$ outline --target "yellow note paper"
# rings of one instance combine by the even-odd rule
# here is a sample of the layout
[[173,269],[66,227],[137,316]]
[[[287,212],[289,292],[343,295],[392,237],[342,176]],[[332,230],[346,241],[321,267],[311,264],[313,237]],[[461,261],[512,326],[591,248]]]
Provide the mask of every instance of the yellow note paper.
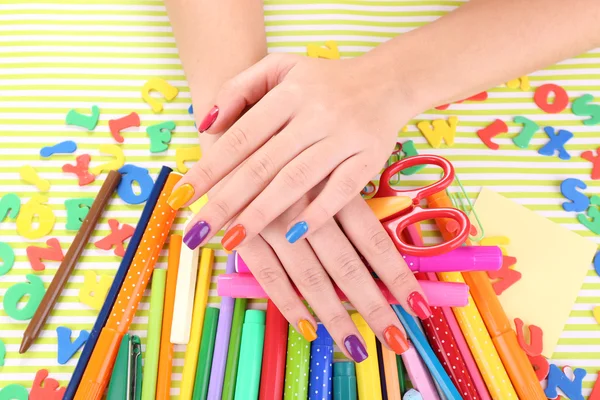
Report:
[[550,359],[588,271],[597,248],[596,244],[485,187],[476,201],[475,210],[485,231],[486,237],[507,236],[511,242],[505,246],[507,254],[516,258],[517,262],[514,268],[522,274],[521,279],[505,290],[499,297],[504,310],[511,321],[518,317],[527,325],[535,325],[543,329],[543,356]]

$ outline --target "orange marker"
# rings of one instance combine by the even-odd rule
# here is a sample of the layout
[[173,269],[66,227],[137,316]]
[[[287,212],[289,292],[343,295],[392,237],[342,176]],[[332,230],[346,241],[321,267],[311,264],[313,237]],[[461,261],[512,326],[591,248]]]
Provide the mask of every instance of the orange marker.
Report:
[[170,338],[177,278],[179,263],[179,257],[182,244],[182,236],[177,234],[172,234],[170,238],[168,258],[168,264],[162,327],[159,360],[159,365],[157,381],[156,400],[168,400],[170,396],[171,377],[172,373],[173,345],[170,341]]
[[[485,272],[469,272],[462,275],[469,286],[471,294],[483,319],[500,357],[518,395],[520,399],[535,400],[546,400],[545,395],[533,369],[525,353],[519,346],[516,335],[499,301]],[[454,206],[444,190],[426,198],[430,208],[447,208]],[[444,239],[447,240],[453,237],[453,233],[446,229],[446,221],[437,219],[436,223]],[[468,239],[466,244],[471,245]]]
[[167,200],[175,184],[181,179],[180,175],[170,174],[160,195],[128,272],[106,324],[102,330],[74,399],[79,400],[100,400],[104,393],[110,377],[115,359],[123,336],[128,331],[166,239],[171,226],[176,215],[176,211],[167,204]]

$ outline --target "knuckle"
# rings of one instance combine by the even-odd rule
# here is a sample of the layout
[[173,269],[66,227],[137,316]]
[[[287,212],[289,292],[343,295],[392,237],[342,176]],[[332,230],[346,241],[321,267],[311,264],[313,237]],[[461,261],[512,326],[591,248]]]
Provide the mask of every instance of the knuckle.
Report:
[[285,184],[291,189],[296,189],[299,187],[305,187],[309,181],[309,178],[311,174],[311,168],[304,162],[299,162],[294,165],[287,167],[282,171],[282,177]]
[[263,226],[267,220],[267,215],[259,206],[250,204],[244,211],[245,217],[247,216],[248,218],[247,220],[253,222],[254,226],[258,225]]
[[217,199],[212,201],[212,210],[210,214],[208,215],[216,215],[219,220],[225,221],[229,219],[230,215],[230,208],[229,204],[225,201],[221,199]]
[[278,301],[277,306],[280,311],[284,316],[289,314],[294,311],[297,307],[297,306],[294,302],[290,300],[285,300],[287,301]]
[[274,169],[274,164],[272,158],[268,154],[264,154],[259,156],[251,158],[248,162],[248,169],[250,177],[254,183],[263,186],[267,184],[272,178]]
[[333,327],[340,327],[346,324],[349,317],[347,313],[348,312],[339,312],[333,314],[325,321],[324,321],[326,326],[327,325]]
[[359,282],[364,281],[365,274],[363,268],[364,266],[356,254],[354,254],[351,252],[344,252],[337,256],[335,261],[338,266],[338,273],[340,278],[348,281]]
[[[313,263],[314,265],[305,266],[299,273],[299,284],[306,290],[313,292],[318,292],[322,291],[325,287],[327,283],[328,279],[326,273],[320,265],[317,265]],[[302,265],[307,265],[305,264],[299,264]]]
[[226,141],[226,145],[230,152],[234,154],[239,152],[247,145],[248,141],[249,135],[245,128],[239,126],[234,128],[223,137]]
[[213,182],[214,174],[210,166],[204,165],[206,166],[197,166],[197,167],[194,171],[194,175],[200,179],[201,181],[208,182]]
[[407,282],[409,282],[412,277],[413,277],[413,273],[407,268],[400,268],[402,269],[397,269],[393,274],[390,280],[390,283],[392,287],[400,287],[405,286]]
[[393,243],[391,239],[387,233],[381,229],[374,229],[368,233],[368,244],[373,254],[378,255],[383,255],[389,253],[394,247]]
[[257,269],[257,278],[261,283],[263,285],[271,285],[278,284],[284,277],[284,273],[278,268],[271,266],[263,265]]
[[367,308],[366,317],[367,321],[378,321],[384,319],[390,311],[389,305],[387,305],[377,302],[379,303],[372,304]]
[[351,176],[346,176],[338,181],[337,186],[337,190],[345,199],[358,193],[356,180]]

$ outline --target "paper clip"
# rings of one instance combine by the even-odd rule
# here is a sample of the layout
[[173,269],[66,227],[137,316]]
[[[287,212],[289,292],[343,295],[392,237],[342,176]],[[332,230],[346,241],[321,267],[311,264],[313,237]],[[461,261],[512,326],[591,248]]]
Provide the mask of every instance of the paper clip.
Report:
[[[484,230],[482,225],[463,186],[457,174],[451,185],[446,190],[447,193],[455,208],[462,210],[468,216],[471,221],[472,226],[469,238],[472,241],[480,241],[484,236]],[[456,183],[458,185],[458,189],[453,192],[449,189],[456,187]]]

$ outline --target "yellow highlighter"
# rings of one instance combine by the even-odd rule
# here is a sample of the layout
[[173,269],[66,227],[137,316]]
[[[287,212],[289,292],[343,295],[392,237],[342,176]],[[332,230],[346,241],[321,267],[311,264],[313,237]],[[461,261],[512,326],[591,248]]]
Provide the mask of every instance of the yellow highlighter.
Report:
[[[518,399],[516,392],[498,354],[491,338],[475,304],[471,295],[469,295],[469,301],[467,306],[461,307],[451,307],[454,313],[474,358],[488,389],[490,396],[495,400],[501,400]],[[438,273],[439,279],[446,282],[450,282],[465,283],[461,273],[457,272]]]
[[210,281],[212,274],[214,259],[214,250],[207,248],[202,248],[200,263],[196,287],[193,311],[190,339],[186,349],[180,391],[180,400],[191,400],[192,398],[202,332],[209,291]]
[[381,384],[377,354],[376,339],[373,332],[361,315],[357,313],[353,313],[351,317],[361,335],[365,341],[368,358],[360,363],[356,363],[356,370],[358,389],[358,395],[359,399],[382,400]]

